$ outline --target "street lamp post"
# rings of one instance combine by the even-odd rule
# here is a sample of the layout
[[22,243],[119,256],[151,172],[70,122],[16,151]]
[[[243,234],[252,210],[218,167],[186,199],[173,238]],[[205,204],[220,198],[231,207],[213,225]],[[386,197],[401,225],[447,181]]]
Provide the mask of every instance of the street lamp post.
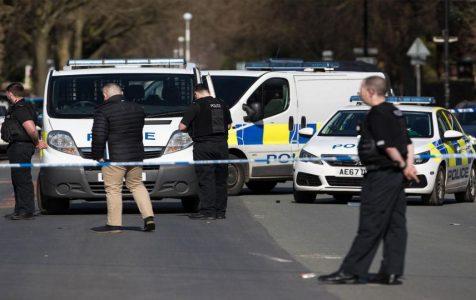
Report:
[[190,61],[191,54],[190,53],[190,43],[191,39],[190,28],[190,22],[192,18],[192,14],[188,12],[186,13],[184,13],[183,18],[185,21],[185,57],[186,61]]
[[179,46],[178,50],[179,48],[178,57],[180,58],[184,58],[184,44],[185,38],[183,36],[179,36],[177,40],[178,40]]
[[449,0],[445,0],[445,28],[443,33],[444,39],[444,50],[445,72],[445,80],[444,84],[445,100],[445,107],[449,109],[450,101],[450,94],[449,73],[449,31],[448,24],[449,4]]

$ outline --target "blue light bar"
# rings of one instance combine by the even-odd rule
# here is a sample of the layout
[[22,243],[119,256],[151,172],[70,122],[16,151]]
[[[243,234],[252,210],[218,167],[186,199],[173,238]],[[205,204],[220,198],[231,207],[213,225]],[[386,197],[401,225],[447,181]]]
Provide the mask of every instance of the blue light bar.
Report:
[[312,69],[310,70],[318,69],[331,70],[339,68],[340,64],[337,62],[319,61],[309,62],[305,62],[302,60],[289,60],[269,59],[269,60],[257,62],[250,62],[245,64],[245,69],[250,70],[269,70],[280,71],[278,70],[287,71],[303,71],[307,69]]
[[105,67],[132,66],[146,66],[153,67],[151,66],[168,67],[184,67],[187,65],[185,59],[167,59],[155,58],[151,59],[143,58],[138,58],[136,59],[89,59],[69,60],[65,67],[69,67],[68,69],[84,68],[101,67]]
[[[396,96],[390,96],[385,98],[386,102],[394,103],[399,104],[434,104],[435,102],[433,97],[426,97],[408,96],[404,96],[400,97]],[[360,96],[351,96],[350,98],[350,102],[362,102]]]
[[474,113],[476,112],[476,108],[458,108],[456,109],[451,109],[450,111],[453,113]]

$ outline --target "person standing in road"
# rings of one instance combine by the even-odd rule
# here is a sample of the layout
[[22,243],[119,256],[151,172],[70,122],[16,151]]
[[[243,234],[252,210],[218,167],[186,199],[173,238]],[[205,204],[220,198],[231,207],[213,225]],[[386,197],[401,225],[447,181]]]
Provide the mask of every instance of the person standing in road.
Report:
[[[104,103],[98,107],[95,113],[92,131],[92,154],[94,159],[101,162],[141,162],[144,158],[143,131],[145,120],[144,110],[138,105],[132,102],[125,101],[121,87],[113,82],[104,86],[102,90],[104,98]],[[120,232],[122,224],[122,191],[124,177],[126,186],[131,192],[143,218],[144,224],[144,231],[155,231],[155,226],[153,210],[149,194],[142,181],[142,167],[138,166],[125,167],[121,166],[109,166],[105,165],[102,169],[104,183],[106,194],[108,214],[106,226],[95,230],[103,232]]]
[[[207,87],[199,83],[195,88],[194,93],[195,100],[186,112],[179,126],[179,130],[188,132],[194,142],[193,156],[195,160],[219,160],[228,159],[228,131],[231,127],[232,121],[230,112],[226,104],[221,100],[212,97]],[[194,213],[190,215],[191,219],[207,220],[220,219],[225,219],[226,215],[227,201],[227,188],[228,164],[208,164],[206,165],[195,165],[195,169],[199,185],[199,189],[200,209],[198,213]]]
[[399,277],[403,276],[407,237],[406,222],[406,202],[404,188],[404,179],[418,181],[417,173],[414,164],[414,149],[407,132],[405,120],[401,111],[392,104],[385,101],[387,87],[385,79],[377,76],[365,78],[361,85],[360,95],[364,103],[372,107],[360,129],[361,136],[358,147],[359,157],[362,163],[366,166],[367,172],[364,177],[361,195],[360,217],[358,231],[350,250],[338,271],[332,274],[320,276],[319,281],[323,283],[364,283],[369,282],[368,272],[381,240],[383,240],[383,258],[380,269],[376,276],[369,281],[382,284],[401,284]]
[[[7,155],[10,163],[25,163],[29,164],[36,148],[43,149],[47,148],[47,144],[39,138],[37,127],[37,115],[32,105],[24,100],[24,86],[20,83],[11,83],[6,89],[6,95],[11,104],[2,126],[1,135],[2,139],[9,143],[7,150]],[[11,176],[15,197],[15,203],[14,212],[5,216],[12,220],[29,220],[34,218],[35,205],[34,200],[34,192],[31,171],[29,167],[22,167],[18,168],[11,168]]]

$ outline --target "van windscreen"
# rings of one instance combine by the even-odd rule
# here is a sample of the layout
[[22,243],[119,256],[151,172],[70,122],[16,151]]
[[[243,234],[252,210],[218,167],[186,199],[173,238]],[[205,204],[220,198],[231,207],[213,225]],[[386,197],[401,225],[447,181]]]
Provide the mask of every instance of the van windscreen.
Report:
[[48,112],[50,116],[60,118],[92,118],[96,107],[104,102],[102,91],[102,87],[108,83],[116,83],[122,87],[126,101],[134,102],[143,107],[148,117],[173,116],[181,116],[193,100],[193,82],[194,76],[186,74],[100,74],[96,75],[80,75],[52,77],[49,93]]

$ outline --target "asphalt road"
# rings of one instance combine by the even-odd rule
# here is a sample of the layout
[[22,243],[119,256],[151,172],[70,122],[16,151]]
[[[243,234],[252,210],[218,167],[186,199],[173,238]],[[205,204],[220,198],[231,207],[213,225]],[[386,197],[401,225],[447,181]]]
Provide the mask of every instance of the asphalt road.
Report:
[[[142,221],[134,205],[128,205],[125,210],[124,223],[128,228],[120,234],[100,234],[90,230],[94,227],[105,224],[105,204],[75,204],[68,215],[41,216],[31,221],[9,221],[0,217],[0,299],[250,299],[331,299],[335,298],[314,282],[302,280],[299,274],[307,272],[306,268],[295,260],[272,239],[265,229],[245,208],[242,201],[231,200],[228,219],[210,222],[189,220],[181,209],[181,204],[176,201],[156,204],[154,208],[159,217],[158,230],[153,233],[140,232]],[[5,214],[12,209],[12,189],[8,179],[8,173],[2,170],[0,174],[0,213]]]
[[[94,299],[370,299],[474,299],[476,295],[476,203],[457,204],[450,200],[443,207],[425,207],[411,200],[408,211],[410,233],[404,286],[389,287],[373,285],[360,286],[325,286],[317,284],[316,279],[301,279],[301,273],[322,274],[336,270],[356,231],[358,207],[335,203],[323,195],[315,204],[297,204],[293,202],[291,184],[286,184],[265,195],[251,195],[248,191],[239,197],[230,197],[227,220],[209,222],[189,220],[182,211],[180,203],[172,200],[156,203],[153,208],[159,216],[158,230],[154,233],[140,233],[141,219],[133,203],[125,206],[124,223],[129,229],[119,234],[97,234],[90,229],[105,224],[105,203],[75,203],[69,215],[41,216],[32,221],[10,221],[0,218],[0,299],[45,299],[49,298]],[[2,215],[10,211],[13,204],[12,190],[7,170],[0,170],[0,211]],[[374,272],[378,265],[378,258],[373,267]]]

